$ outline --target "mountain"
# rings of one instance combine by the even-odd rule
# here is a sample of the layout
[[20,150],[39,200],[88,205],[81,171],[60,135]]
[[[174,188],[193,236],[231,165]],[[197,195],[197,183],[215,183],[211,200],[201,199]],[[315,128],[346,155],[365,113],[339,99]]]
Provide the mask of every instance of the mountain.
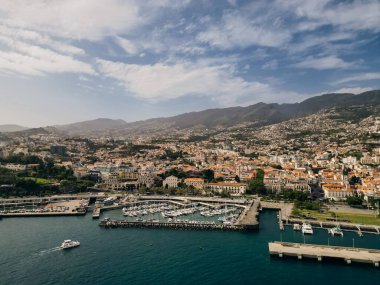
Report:
[[118,120],[109,119],[105,118],[98,118],[98,119],[79,122],[65,125],[60,125],[54,126],[55,129],[59,131],[66,132],[70,134],[87,134],[99,131],[104,131],[116,129],[126,126],[126,122],[120,119]]
[[4,125],[0,125],[0,132],[14,132],[21,131],[29,129],[29,128],[17,125],[11,124],[6,124]]
[[[309,98],[299,103],[285,104],[269,103],[259,103],[245,107],[235,107],[215,109],[210,109],[198,112],[191,112],[171,117],[150,119],[142,121],[127,123],[122,120],[115,120],[102,118],[70,124],[53,126],[42,129],[49,133],[57,133],[67,135],[84,135],[99,136],[103,135],[118,136],[127,136],[135,134],[152,134],[155,132],[166,133],[170,133],[175,130],[202,128],[225,128],[239,125],[262,126],[282,122],[291,119],[307,116],[315,113],[324,109],[328,109],[335,108],[339,114],[335,117],[344,120],[360,120],[371,115],[380,116],[380,90],[375,90],[362,93],[357,95],[348,93],[336,93],[326,94]],[[42,131],[39,129],[31,129],[33,133]]]
[[380,106],[380,90],[375,90],[362,93],[357,95],[346,93],[334,93],[317,96],[307,99],[299,103],[288,104],[266,103],[259,103],[245,107],[234,107],[219,109],[211,109],[198,112],[192,112],[166,118],[160,118],[130,123],[126,124],[124,130],[127,132],[148,132],[168,129],[169,128],[179,129],[194,128],[198,127],[203,128],[228,127],[243,123],[253,124],[258,126],[282,122],[294,118],[307,116],[317,112],[323,109],[328,109],[337,107],[342,108],[356,106]]

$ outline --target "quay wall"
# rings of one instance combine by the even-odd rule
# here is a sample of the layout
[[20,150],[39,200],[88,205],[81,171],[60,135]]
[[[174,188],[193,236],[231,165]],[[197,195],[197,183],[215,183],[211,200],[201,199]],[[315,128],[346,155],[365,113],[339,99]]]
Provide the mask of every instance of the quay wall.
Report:
[[247,231],[256,229],[257,228],[243,225],[227,225],[208,223],[196,223],[174,222],[145,222],[114,220],[105,220],[100,222],[99,226],[106,228],[157,228],[170,229],[193,230],[210,230],[233,231]]
[[281,258],[285,256],[290,256],[297,257],[299,261],[305,258],[311,258],[320,261],[324,259],[336,259],[345,261],[347,264],[351,264],[352,262],[365,263],[373,264],[375,267],[379,267],[380,259],[380,250],[372,249],[358,248],[335,246],[330,246],[311,244],[305,244],[285,242],[269,242],[268,244],[269,252],[271,256],[277,256]]
[[67,216],[82,216],[86,215],[86,212],[48,212],[46,213],[16,213],[0,214],[0,217],[4,218],[11,217],[48,217]]

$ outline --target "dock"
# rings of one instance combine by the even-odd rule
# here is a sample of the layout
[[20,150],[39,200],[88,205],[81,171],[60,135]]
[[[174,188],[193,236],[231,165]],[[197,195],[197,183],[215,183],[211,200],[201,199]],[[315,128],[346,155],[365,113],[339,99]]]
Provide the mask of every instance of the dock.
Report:
[[[378,226],[367,225],[350,223],[346,222],[339,222],[339,225],[341,229],[345,231],[356,232],[364,234],[376,234],[376,235],[380,234],[380,227]],[[325,221],[313,220],[299,219],[291,218],[286,221],[290,224],[301,224],[304,222],[306,222],[310,224],[315,228],[328,229],[335,227],[337,223],[332,221]]]
[[112,220],[106,219],[101,221],[99,225],[100,227],[109,228],[155,228],[166,229],[189,230],[209,230],[232,231],[243,231],[250,230],[250,228],[246,226],[242,225],[230,225],[218,224],[207,222],[199,223],[177,222],[166,222],[144,221],[140,222],[136,221],[116,220]]
[[285,256],[290,256],[297,257],[299,261],[305,258],[309,258],[321,261],[324,259],[339,259],[344,261],[348,264],[351,264],[352,262],[373,264],[375,267],[379,267],[380,261],[380,250],[348,247],[332,246],[319,245],[311,244],[305,244],[285,242],[277,242],[269,242],[269,252],[271,256],[277,256],[281,258]]
[[79,211],[69,212],[65,211],[67,212],[29,212],[9,213],[4,213],[0,214],[0,218],[5,218],[9,217],[13,218],[18,217],[48,217],[67,216],[82,216],[86,215],[86,212],[84,211]]
[[247,206],[245,208],[236,222],[235,225],[244,226],[242,227],[248,228],[252,230],[260,228],[259,227],[259,223],[258,216],[259,214],[260,200],[252,200],[250,204]]
[[101,209],[100,207],[94,207],[93,209],[92,218],[95,219],[99,219],[100,215]]

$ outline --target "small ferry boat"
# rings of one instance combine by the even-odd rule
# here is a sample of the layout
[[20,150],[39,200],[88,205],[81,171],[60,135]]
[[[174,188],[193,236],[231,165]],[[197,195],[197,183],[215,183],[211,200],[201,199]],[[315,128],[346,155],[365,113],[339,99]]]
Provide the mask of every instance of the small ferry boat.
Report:
[[80,243],[79,241],[65,240],[64,240],[60,247],[60,248],[65,249],[67,249],[77,247],[81,244]]
[[310,224],[306,223],[304,223],[302,224],[302,228],[301,230],[303,234],[308,234],[312,235],[313,234],[313,230]]
[[337,235],[339,235],[343,237],[343,232],[338,224],[336,227],[335,225],[335,227],[328,230],[328,233],[334,236]]

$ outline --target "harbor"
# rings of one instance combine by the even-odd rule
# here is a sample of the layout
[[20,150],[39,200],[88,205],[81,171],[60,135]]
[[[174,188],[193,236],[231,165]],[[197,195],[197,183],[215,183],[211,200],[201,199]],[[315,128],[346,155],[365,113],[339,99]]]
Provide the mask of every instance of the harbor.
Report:
[[[91,284],[136,284],[154,284],[158,274],[162,274],[164,268],[168,268],[168,275],[164,275],[162,284],[171,284],[171,274],[180,274],[186,266],[186,284],[226,284],[226,277],[228,284],[251,284],[253,273],[257,281],[281,285],[280,279],[274,277],[276,272],[281,272],[281,280],[294,280],[294,272],[301,272],[301,282],[316,284],[320,282],[330,284],[338,282],[349,284],[357,284],[357,276],[365,277],[366,283],[375,284],[378,277],[378,269],[372,265],[354,266],[347,266],[344,261],[329,262],[329,258],[325,258],[318,264],[316,259],[305,262],[306,256],[301,263],[296,257],[283,258],[270,258],[268,251],[268,242],[279,240],[281,234],[284,241],[302,244],[304,237],[306,243],[327,245],[330,238],[330,245],[348,247],[352,246],[352,239],[355,238],[355,246],[372,248],[380,250],[379,236],[366,234],[360,238],[353,232],[348,232],[342,237],[329,237],[327,231],[315,228],[314,235],[305,236],[286,225],[284,231],[280,231],[277,222],[277,211],[263,210],[260,214],[260,230],[253,232],[229,230],[216,230],[152,228],[143,227],[106,229],[97,225],[107,216],[112,220],[120,220],[124,218],[122,209],[116,208],[101,212],[101,220],[92,219],[90,210],[85,216],[58,217],[42,218],[38,217],[22,218],[6,218],[0,221],[0,230],[6,234],[0,242],[2,253],[2,263],[0,267],[3,272],[21,272],[15,277],[7,273],[0,276],[0,284],[76,284],[76,280],[85,274]],[[80,242],[80,246],[72,250],[50,250],[68,239]],[[206,283],[203,276],[220,276],[220,271],[229,273],[213,282]],[[17,250],[8,246],[13,241],[17,241]],[[319,282],[310,283],[310,275]],[[195,213],[194,219],[200,220],[202,216]],[[182,219],[192,219],[191,216],[176,217]],[[81,266],[85,266],[89,269],[84,273]],[[58,261],[61,270],[56,270]],[[132,221],[139,217],[128,217]],[[154,213],[158,218],[162,213]],[[150,220],[147,214],[143,219]],[[36,271],[36,265],[42,268]],[[33,282],[28,281],[33,276]],[[218,222],[215,215],[214,220]]]
[[269,251],[270,255],[277,256],[281,258],[285,256],[290,256],[297,257],[299,261],[305,258],[309,258],[321,261],[325,259],[337,259],[342,260],[348,264],[351,264],[352,262],[359,263],[367,263],[372,264],[376,267],[379,267],[380,259],[380,250],[372,249],[359,248],[336,246],[331,246],[311,244],[305,244],[286,242],[268,242]]
[[86,199],[80,199],[69,199],[65,200],[61,199],[47,200],[48,199],[38,200],[31,199],[29,200],[23,200],[20,205],[17,200],[13,200],[11,204],[2,203],[3,208],[0,212],[0,217],[6,218],[7,217],[38,217],[61,216],[81,216],[86,214],[88,206],[89,201]]

